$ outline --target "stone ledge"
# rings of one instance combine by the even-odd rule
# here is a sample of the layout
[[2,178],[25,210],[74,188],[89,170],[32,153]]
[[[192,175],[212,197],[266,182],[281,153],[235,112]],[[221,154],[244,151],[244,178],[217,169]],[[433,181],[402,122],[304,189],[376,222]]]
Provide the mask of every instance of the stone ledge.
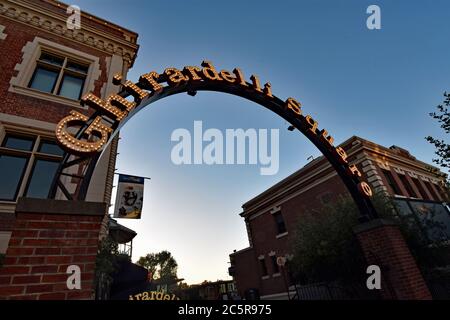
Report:
[[385,226],[394,226],[398,225],[394,222],[389,220],[383,219],[375,219],[358,225],[353,228],[354,233],[358,234],[359,233],[365,232],[374,229],[379,228]]
[[107,204],[98,202],[74,201],[63,200],[43,199],[28,198],[20,197],[17,203],[16,213],[24,213],[47,214],[76,215],[103,216],[107,213]]

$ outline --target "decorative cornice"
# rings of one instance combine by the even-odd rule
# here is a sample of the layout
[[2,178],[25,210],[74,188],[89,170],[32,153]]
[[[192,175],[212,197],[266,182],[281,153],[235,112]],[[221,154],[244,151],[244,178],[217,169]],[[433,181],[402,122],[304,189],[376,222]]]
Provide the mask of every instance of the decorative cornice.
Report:
[[82,30],[71,30],[66,28],[66,17],[37,6],[31,6],[20,1],[8,0],[0,0],[0,16],[2,16],[41,30],[47,32],[57,35],[75,42],[81,43],[90,47],[104,52],[108,54],[116,54],[122,57],[127,63],[130,68],[133,65],[137,52],[139,46],[136,44],[114,35],[98,30],[86,24],[81,23]]
[[[271,206],[280,204],[303,192],[316,184],[314,181],[298,191],[295,190],[301,184],[326,170],[331,168],[329,162],[322,156],[315,159],[300,169],[281,181],[270,187],[255,197],[243,204],[243,211],[239,216],[246,217],[255,217],[271,209],[266,207],[269,202]],[[347,150],[347,155],[351,157],[356,154],[364,154],[364,158],[358,158],[359,163],[365,159],[370,160],[371,163],[367,162],[363,168],[365,173],[371,170],[376,170],[375,164],[384,169],[389,170],[394,160],[396,167],[401,168],[406,171],[416,170],[417,173],[421,172],[421,178],[425,175],[429,176],[430,174],[425,173],[425,167],[429,165],[419,160],[409,159],[394,153],[389,149],[359,137],[354,136],[339,145],[345,148],[349,145],[353,146]],[[396,164],[397,162],[405,164],[405,167]],[[324,177],[318,180],[323,181]],[[383,187],[380,184],[376,187]],[[389,158],[389,163],[386,162]]]

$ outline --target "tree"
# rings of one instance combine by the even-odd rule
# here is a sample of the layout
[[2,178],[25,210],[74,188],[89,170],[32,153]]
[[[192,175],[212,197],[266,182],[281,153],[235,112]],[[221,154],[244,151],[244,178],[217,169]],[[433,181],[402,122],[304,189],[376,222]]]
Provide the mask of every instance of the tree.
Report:
[[152,276],[152,279],[162,279],[177,278],[177,272],[178,264],[169,251],[165,250],[157,253],[151,253],[139,258],[137,264],[147,269]]
[[[442,139],[438,139],[430,136],[424,138],[429,142],[435,146],[436,150],[435,152],[438,157],[432,161],[444,168],[450,169],[450,144],[446,143],[446,141]],[[437,106],[437,112],[433,112],[429,114],[432,118],[436,119],[446,134],[450,134],[450,113],[449,109],[450,103],[450,94],[444,91],[444,100],[442,104]],[[449,182],[447,179],[447,190],[449,187]],[[444,178],[449,178],[446,174]]]
[[[358,224],[359,212],[351,197],[341,197],[338,201],[327,205],[318,210],[303,214],[298,224],[291,244],[293,259],[288,263],[289,270],[295,281],[303,284],[326,281],[338,281],[351,283],[365,276],[366,263],[352,229]],[[380,217],[396,221],[408,245],[420,268],[426,273],[433,269],[442,255],[443,249],[448,251],[448,247],[444,247],[444,243],[436,242],[430,247],[429,230],[440,232],[445,227],[440,223],[432,219],[434,213],[430,211],[428,219],[418,222],[416,214],[400,214],[393,201],[383,193],[376,193],[372,200]]]
[[101,240],[99,246],[96,258],[96,263],[94,285],[96,289],[96,299],[103,300],[108,299],[110,287],[113,281],[113,276],[118,270],[118,265],[121,260],[129,260],[130,258],[126,255],[120,253],[118,249],[118,243],[113,239],[109,235]]

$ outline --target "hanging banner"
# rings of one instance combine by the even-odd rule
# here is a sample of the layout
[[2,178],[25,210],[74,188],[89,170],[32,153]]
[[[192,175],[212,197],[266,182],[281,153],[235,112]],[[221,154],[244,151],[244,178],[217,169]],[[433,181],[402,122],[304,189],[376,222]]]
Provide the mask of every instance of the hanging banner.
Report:
[[144,187],[144,179],[146,178],[119,174],[119,180],[117,190],[116,201],[115,205],[114,218],[140,219],[142,210],[143,203]]

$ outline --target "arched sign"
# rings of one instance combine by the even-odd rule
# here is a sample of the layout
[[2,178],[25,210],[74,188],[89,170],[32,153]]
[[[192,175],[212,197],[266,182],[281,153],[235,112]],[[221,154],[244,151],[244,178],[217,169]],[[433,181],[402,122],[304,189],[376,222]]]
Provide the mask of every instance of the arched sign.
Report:
[[[355,201],[363,218],[368,219],[378,216],[371,201],[372,191],[369,185],[361,179],[361,174],[357,167],[349,164],[346,152],[340,147],[334,146],[334,140],[327,130],[320,127],[318,122],[310,115],[304,115],[301,103],[291,97],[285,100],[281,100],[272,93],[272,88],[270,83],[261,84],[259,78],[254,75],[250,76],[250,82],[246,82],[243,71],[236,67],[232,72],[225,70],[218,71],[210,61],[203,61],[201,67],[193,66],[186,66],[182,70],[171,67],[166,69],[160,74],[154,71],[142,75],[137,83],[122,79],[120,75],[114,76],[113,83],[122,87],[120,93],[111,95],[105,101],[90,92],[81,99],[81,104],[92,108],[96,111],[89,117],[76,111],[72,111],[56,125],[56,137],[66,153],[54,179],[49,197],[54,198],[59,189],[69,200],[74,199],[84,200],[86,195],[91,177],[100,154],[110,142],[127,120],[144,107],[160,99],[179,93],[187,93],[193,96],[199,91],[214,91],[227,93],[242,97],[259,104],[276,113],[305,135],[322,153],[336,170]],[[62,176],[69,176],[83,180],[79,189],[72,193],[67,190],[61,180]],[[85,163],[83,173],[75,173],[69,168]],[[77,134],[72,134],[71,126],[79,128]]]

